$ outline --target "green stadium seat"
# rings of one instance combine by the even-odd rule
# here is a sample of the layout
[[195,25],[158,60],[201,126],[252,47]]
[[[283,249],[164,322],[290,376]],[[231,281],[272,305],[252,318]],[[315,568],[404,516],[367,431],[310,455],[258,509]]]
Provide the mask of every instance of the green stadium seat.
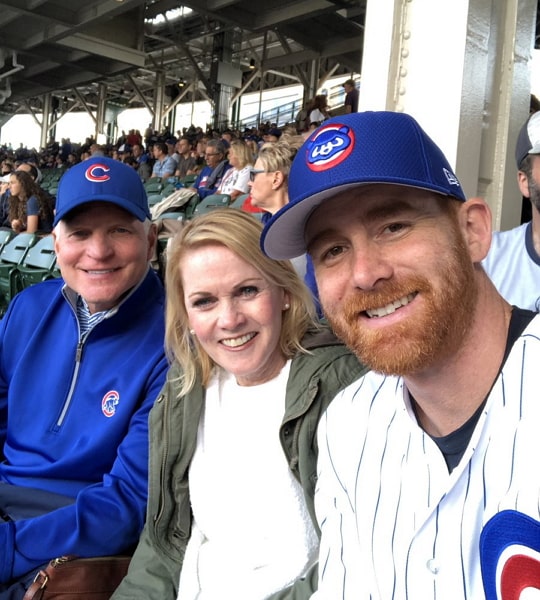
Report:
[[0,254],[0,315],[3,315],[9,303],[16,293],[20,290],[17,285],[17,268],[23,261],[30,248],[36,244],[39,239],[37,235],[28,233],[20,233],[8,242]]
[[207,196],[200,201],[195,208],[193,213],[193,217],[209,212],[218,208],[228,207],[230,203],[231,199],[230,195],[226,194],[212,194]]
[[52,235],[47,235],[39,240],[36,244],[29,249],[22,263],[18,265],[16,274],[17,280],[16,285],[20,288],[19,291],[39,282],[56,277],[53,273],[56,263],[56,257],[54,247],[54,239]]

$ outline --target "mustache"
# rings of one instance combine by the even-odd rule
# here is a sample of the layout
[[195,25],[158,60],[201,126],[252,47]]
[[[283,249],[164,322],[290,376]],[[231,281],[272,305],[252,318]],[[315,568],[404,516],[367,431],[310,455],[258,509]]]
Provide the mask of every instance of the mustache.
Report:
[[429,283],[424,277],[411,277],[401,281],[388,281],[382,282],[375,290],[357,290],[348,296],[343,303],[342,308],[344,319],[354,319],[361,313],[366,311],[381,308],[411,294],[415,294],[421,292],[427,292],[431,289]]

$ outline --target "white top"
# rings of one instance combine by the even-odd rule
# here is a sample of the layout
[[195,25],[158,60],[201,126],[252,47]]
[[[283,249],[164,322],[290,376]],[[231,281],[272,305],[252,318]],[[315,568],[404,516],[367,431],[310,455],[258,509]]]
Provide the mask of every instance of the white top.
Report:
[[275,379],[258,386],[248,387],[239,386],[232,375],[221,372],[212,381],[207,390],[204,415],[199,426],[196,451],[189,470],[189,484],[194,517],[194,527],[186,552],[180,579],[178,600],[262,600],[290,585],[317,560],[318,539],[306,508],[302,488],[292,475],[280,443],[279,432],[285,409],[285,393],[290,367],[290,360]]
[[227,194],[231,194],[234,189],[242,193],[246,193],[250,190],[248,185],[250,174],[250,169],[253,165],[248,165],[240,170],[233,168],[228,170],[225,174],[221,183],[219,193]]
[[324,115],[318,108],[313,110],[312,110],[309,115],[309,123],[320,123],[324,121],[327,117],[328,116]]
[[482,264],[488,274],[503,297],[510,303],[521,308],[536,311],[540,311],[540,259],[534,247],[532,236],[532,226],[530,222],[507,231],[493,233],[491,246],[488,255]]
[[[503,556],[528,554],[540,564],[540,471],[536,459],[540,455],[538,366],[540,362],[540,316],[536,316],[514,345],[501,373],[494,385],[461,461],[450,475],[442,454],[435,443],[417,424],[403,380],[371,372],[347,388],[335,398],[320,421],[318,434],[319,474],[315,498],[317,516],[322,532],[319,566],[319,589],[311,600],[498,600],[518,597],[511,594],[498,596],[494,592]],[[519,558],[511,575],[508,571],[507,583],[525,582],[527,568],[516,574]],[[502,527],[491,531],[491,524],[507,522],[505,536]],[[481,566],[485,571],[487,589],[482,583]],[[526,522],[524,527],[517,527],[517,521]],[[487,543],[481,546],[481,533]]]

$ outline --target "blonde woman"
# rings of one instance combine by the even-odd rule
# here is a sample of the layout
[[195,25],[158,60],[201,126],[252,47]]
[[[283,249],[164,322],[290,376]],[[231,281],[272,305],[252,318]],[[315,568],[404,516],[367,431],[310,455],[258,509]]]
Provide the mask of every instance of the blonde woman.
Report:
[[288,189],[288,178],[292,161],[303,141],[300,135],[282,141],[265,143],[260,150],[250,177],[250,193],[253,205],[262,209],[268,213],[262,221],[265,222],[282,207],[289,202]]
[[229,149],[228,155],[229,163],[233,166],[225,174],[218,190],[218,193],[227,194],[231,196],[231,202],[239,196],[249,191],[248,183],[249,185],[250,170],[253,164],[253,157],[250,147],[242,140],[233,140]]
[[[299,148],[305,140],[300,136],[288,136],[288,140],[264,144],[260,150],[257,160],[251,172],[250,187],[251,204],[265,211],[262,217],[262,223],[266,224],[274,214],[289,202],[288,185],[289,174],[292,162]],[[307,255],[302,256],[292,260],[297,271],[312,292],[319,316],[322,316],[318,298],[318,291],[312,263]]]
[[232,598],[246,600],[309,597],[315,588],[318,541],[313,502],[316,473],[316,431],[319,418],[336,393],[363,373],[364,369],[327,328],[315,327],[310,294],[288,261],[271,261],[259,250],[260,223],[246,213],[221,208],[190,221],[174,240],[168,258],[166,278],[167,299],[166,346],[172,362],[167,381],[150,415],[150,476],[147,524],[125,580],[114,595],[114,600],[183,600]]

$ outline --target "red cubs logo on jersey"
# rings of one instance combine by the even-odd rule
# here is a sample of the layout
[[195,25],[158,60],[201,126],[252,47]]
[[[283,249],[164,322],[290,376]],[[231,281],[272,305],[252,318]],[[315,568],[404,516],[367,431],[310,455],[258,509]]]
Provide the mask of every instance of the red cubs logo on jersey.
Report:
[[480,543],[480,553],[482,573],[486,600],[522,600],[532,598],[540,598],[540,522],[527,515],[511,510],[500,512],[490,519],[482,531]]
[[354,148],[355,140],[354,132],[348,126],[336,123],[320,127],[309,140],[307,146],[307,165],[310,170],[318,172],[327,170],[336,166],[342,162],[350,155]]
[[111,177],[107,174],[110,168],[103,164],[97,163],[92,165],[86,170],[85,175],[86,179],[93,182],[101,182],[108,181]]
[[106,393],[103,398],[101,403],[103,415],[109,418],[115,415],[116,407],[119,403],[119,393],[113,390]]

